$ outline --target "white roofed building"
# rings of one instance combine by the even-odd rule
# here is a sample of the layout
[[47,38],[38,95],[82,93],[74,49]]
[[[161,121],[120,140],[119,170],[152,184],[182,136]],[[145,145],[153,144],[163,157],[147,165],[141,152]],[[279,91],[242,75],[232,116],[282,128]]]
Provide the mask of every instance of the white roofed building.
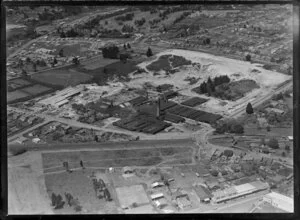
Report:
[[270,203],[273,206],[283,210],[287,212],[294,212],[294,203],[293,198],[291,198],[287,196],[280,194],[276,192],[272,192],[268,194],[267,194],[263,197],[263,201]]

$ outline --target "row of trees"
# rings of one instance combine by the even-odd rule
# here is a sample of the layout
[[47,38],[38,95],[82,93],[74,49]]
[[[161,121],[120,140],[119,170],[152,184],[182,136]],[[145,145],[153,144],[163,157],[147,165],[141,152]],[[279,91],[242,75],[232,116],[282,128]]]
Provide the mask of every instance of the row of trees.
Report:
[[[53,207],[54,205],[54,209],[60,209],[64,207],[65,203],[65,201],[63,201],[63,197],[59,194],[52,193],[51,197],[52,205]],[[74,197],[69,193],[65,193],[65,200],[66,200],[69,207],[71,207],[73,206],[75,211],[78,212],[82,210],[82,208],[79,204],[78,199],[74,199]]]
[[216,133],[220,134],[229,133],[235,133],[240,134],[244,133],[244,129],[243,124],[233,119],[229,119],[231,120],[220,121],[217,123],[216,128]]
[[183,12],[181,15],[174,20],[173,24],[175,24],[179,22],[190,15],[192,13],[190,12]]
[[207,93],[209,94],[207,95],[212,95],[213,92],[215,92],[215,87],[225,83],[229,83],[230,82],[230,78],[226,75],[220,75],[222,76],[218,76],[213,79],[210,78],[210,76],[206,82],[205,81],[200,84],[200,93],[206,94]]

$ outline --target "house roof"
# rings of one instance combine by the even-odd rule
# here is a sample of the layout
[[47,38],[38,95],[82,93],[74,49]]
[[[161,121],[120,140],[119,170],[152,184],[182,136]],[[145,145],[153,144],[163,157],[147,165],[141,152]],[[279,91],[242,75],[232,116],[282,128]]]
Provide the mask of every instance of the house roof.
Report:
[[212,197],[211,193],[206,189],[204,187],[200,186],[197,186],[193,188],[196,193],[201,200],[203,199],[210,198]]

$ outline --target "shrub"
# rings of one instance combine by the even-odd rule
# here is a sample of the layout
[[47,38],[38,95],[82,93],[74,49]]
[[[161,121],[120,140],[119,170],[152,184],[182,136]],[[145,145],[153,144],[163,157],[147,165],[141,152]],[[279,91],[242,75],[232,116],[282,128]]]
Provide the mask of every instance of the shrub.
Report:
[[23,145],[12,145],[14,146],[9,146],[9,152],[14,156],[22,154],[26,152],[27,151],[27,147]]
[[277,139],[275,138],[271,138],[268,143],[268,146],[274,149],[278,149],[279,148],[279,144]]
[[249,114],[253,114],[254,110],[253,112],[253,108],[251,104],[252,103],[248,103],[248,104],[246,108],[246,113]]

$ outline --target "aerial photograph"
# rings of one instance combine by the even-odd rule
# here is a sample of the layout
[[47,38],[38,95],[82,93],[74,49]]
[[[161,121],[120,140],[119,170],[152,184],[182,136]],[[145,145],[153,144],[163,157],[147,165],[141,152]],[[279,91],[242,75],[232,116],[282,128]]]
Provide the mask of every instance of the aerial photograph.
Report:
[[7,128],[7,168],[8,214],[70,214],[123,214],[238,213],[294,213],[293,114],[293,4],[226,4],[101,5],[89,6],[55,5],[5,6],[6,32]]

